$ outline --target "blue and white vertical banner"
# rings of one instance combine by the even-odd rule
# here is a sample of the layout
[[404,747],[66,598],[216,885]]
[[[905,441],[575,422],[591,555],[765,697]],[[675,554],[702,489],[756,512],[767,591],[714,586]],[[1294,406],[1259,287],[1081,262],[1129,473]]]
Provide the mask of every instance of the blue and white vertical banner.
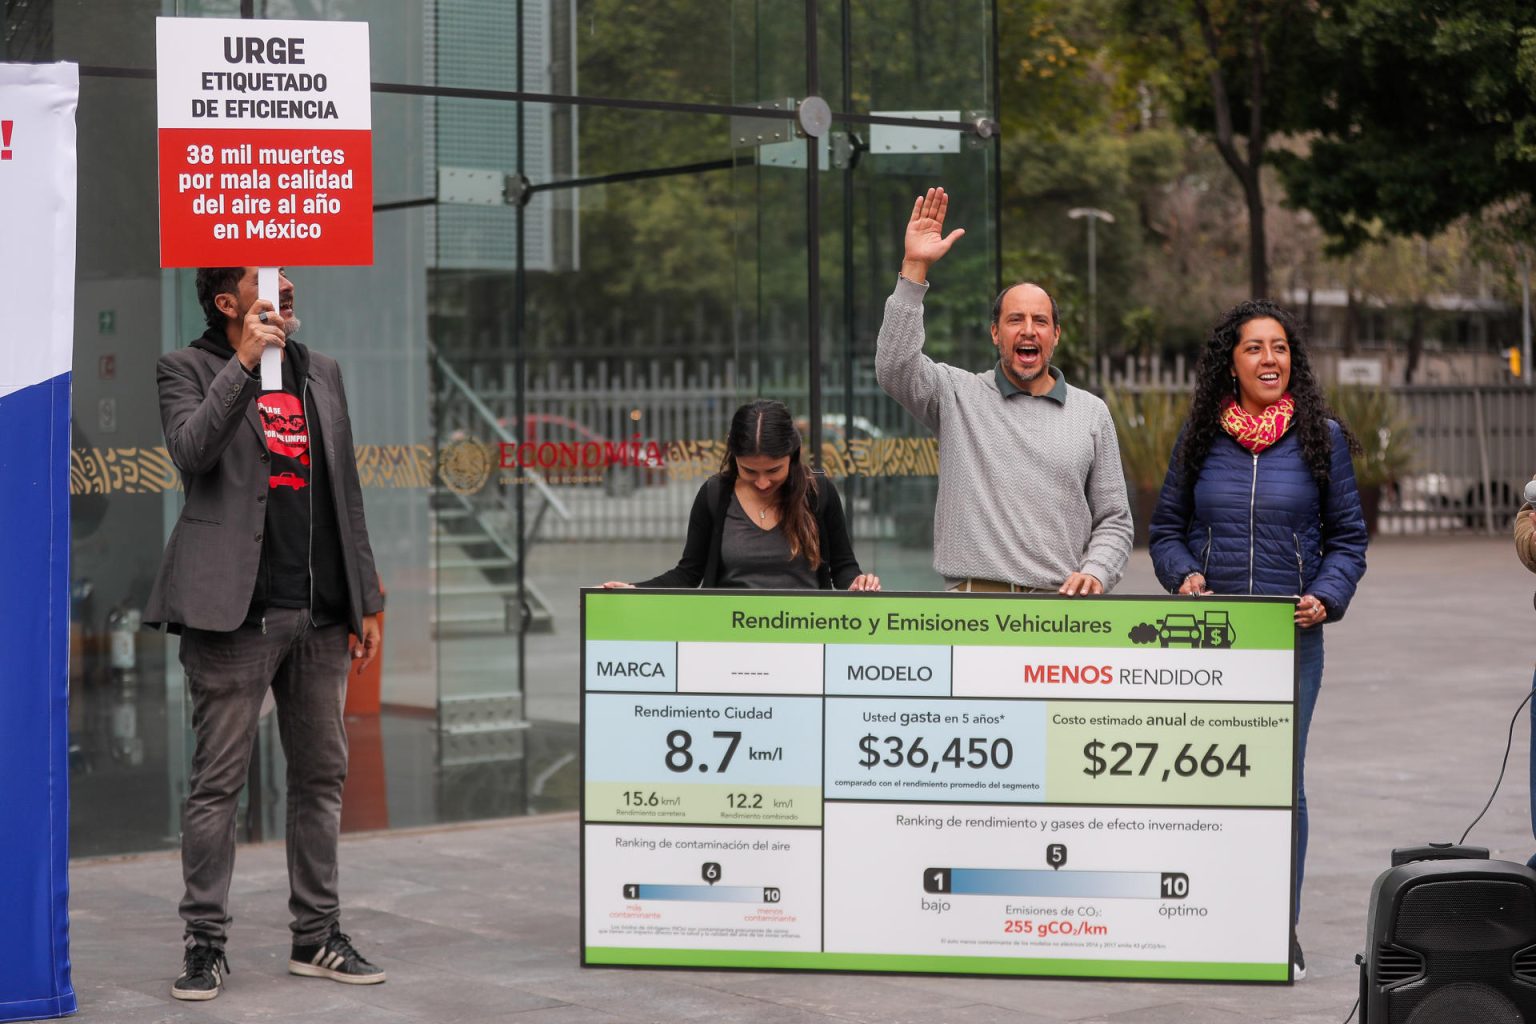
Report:
[[0,1021],[29,1020],[71,1014],[78,1008],[71,980],[68,926],[68,724],[70,401],[75,269],[77,165],[75,115],[79,93],[77,64],[0,65],[0,300],[6,337],[0,344],[0,486],[0,676]]

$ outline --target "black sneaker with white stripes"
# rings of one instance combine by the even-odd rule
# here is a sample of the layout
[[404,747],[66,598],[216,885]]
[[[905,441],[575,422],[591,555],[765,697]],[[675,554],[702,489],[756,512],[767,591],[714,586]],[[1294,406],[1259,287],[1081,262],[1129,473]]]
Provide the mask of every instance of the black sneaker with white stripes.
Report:
[[351,945],[350,938],[334,927],[332,931],[320,944],[308,945],[293,944],[288,968],[290,973],[303,976],[328,978],[346,984],[376,984],[386,981],[386,971],[369,962]]
[[222,986],[224,974],[230,970],[223,949],[214,946],[195,944],[188,947],[185,954],[183,971],[172,984],[171,993],[175,999],[193,1001],[210,1000],[218,996]]

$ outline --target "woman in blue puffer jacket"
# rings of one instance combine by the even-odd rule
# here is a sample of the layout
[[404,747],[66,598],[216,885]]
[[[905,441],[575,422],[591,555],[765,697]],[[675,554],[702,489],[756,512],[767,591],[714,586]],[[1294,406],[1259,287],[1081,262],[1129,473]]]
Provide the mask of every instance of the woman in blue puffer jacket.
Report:
[[[1359,443],[1329,410],[1311,371],[1298,325],[1290,313],[1270,301],[1246,301],[1231,309],[1216,325],[1198,363],[1191,412],[1176,446],[1150,527],[1150,551],[1159,581],[1172,594],[1295,595],[1298,652],[1297,763],[1298,843],[1295,884],[1299,903],[1308,835],[1303,773],[1308,729],[1320,689],[1323,664],[1323,624],[1342,618],[1364,570],[1367,535],[1351,459]],[[1305,963],[1292,923],[1292,958],[1297,978],[1305,976]]]

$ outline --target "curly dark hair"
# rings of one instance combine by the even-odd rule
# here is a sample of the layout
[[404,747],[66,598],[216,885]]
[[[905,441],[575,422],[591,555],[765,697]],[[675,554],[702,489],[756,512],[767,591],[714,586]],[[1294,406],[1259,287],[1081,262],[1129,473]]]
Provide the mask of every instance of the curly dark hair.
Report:
[[1337,422],[1353,454],[1361,451],[1359,442],[1341,418],[1330,409],[1311,370],[1304,332],[1295,317],[1287,309],[1267,300],[1247,300],[1227,311],[1214,327],[1196,365],[1196,384],[1189,415],[1177,452],[1181,483],[1186,492],[1191,491],[1215,438],[1224,431],[1219,420],[1223,399],[1236,393],[1232,369],[1232,355],[1238,343],[1242,325],[1254,319],[1271,318],[1282,326],[1290,346],[1290,391],[1296,405],[1292,428],[1298,435],[1304,459],[1320,487],[1327,487],[1332,447],[1328,420]]
[[197,269],[195,280],[197,297],[204,313],[207,326],[211,328],[223,328],[229,319],[215,304],[216,296],[223,293],[236,293],[241,279],[245,272],[245,267],[206,267]]

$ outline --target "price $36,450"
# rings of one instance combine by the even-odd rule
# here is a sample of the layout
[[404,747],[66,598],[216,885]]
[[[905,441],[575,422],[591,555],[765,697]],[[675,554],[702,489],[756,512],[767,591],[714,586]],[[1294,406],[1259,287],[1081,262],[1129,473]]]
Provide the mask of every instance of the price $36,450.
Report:
[[[957,768],[983,769],[988,768],[1007,769],[1015,756],[1012,744],[1007,738],[990,739],[985,737],[952,738],[939,755],[931,755],[925,744],[925,736],[907,738],[896,736],[879,737],[869,733],[859,740],[862,755],[858,763],[869,770],[880,764],[892,768],[922,768],[927,766],[932,774],[944,763]],[[886,748],[883,752],[879,749],[882,742]]]

